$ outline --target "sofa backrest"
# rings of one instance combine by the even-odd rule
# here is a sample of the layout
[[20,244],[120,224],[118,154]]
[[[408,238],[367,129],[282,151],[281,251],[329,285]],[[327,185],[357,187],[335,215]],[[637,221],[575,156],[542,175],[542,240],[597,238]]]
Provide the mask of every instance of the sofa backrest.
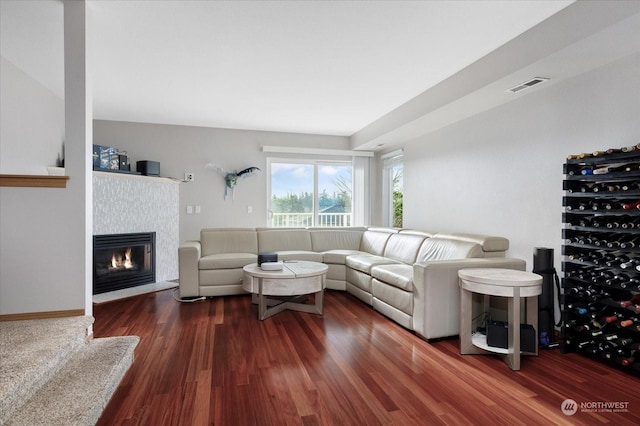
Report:
[[392,259],[409,264],[414,264],[421,246],[427,236],[407,233],[399,233],[397,234],[391,234],[384,249],[384,257]]
[[382,256],[387,242],[390,236],[399,232],[395,229],[391,228],[369,228],[363,233],[359,250],[372,254]]
[[224,253],[258,253],[258,243],[256,230],[253,228],[206,228],[201,230],[200,237],[202,256]]
[[258,240],[258,247],[260,252],[266,252],[289,251],[295,250],[302,251],[312,251],[311,237],[309,231],[303,228],[257,228]]
[[484,254],[482,248],[479,244],[473,242],[454,239],[442,238],[437,235],[423,241],[417,256],[416,262],[423,262],[431,260],[450,260],[470,258],[483,258]]
[[465,233],[451,233],[439,232],[433,236],[442,238],[469,242],[479,244],[481,247],[485,257],[504,257],[506,252],[509,248],[509,241],[507,238],[495,236],[477,234]]
[[426,231],[407,229],[403,229],[399,231],[400,234],[417,235],[427,238],[434,236],[437,233],[433,232]]
[[362,236],[366,228],[362,227],[357,228],[309,228],[312,246],[312,250],[316,252],[323,252],[336,249],[345,250],[359,250]]

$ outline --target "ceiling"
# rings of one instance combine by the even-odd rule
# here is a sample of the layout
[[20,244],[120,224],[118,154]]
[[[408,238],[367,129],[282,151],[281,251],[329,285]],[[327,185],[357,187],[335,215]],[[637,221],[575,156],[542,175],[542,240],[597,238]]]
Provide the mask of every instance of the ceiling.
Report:
[[[90,1],[89,8],[91,18],[89,45],[95,119],[287,132],[350,136],[354,148],[376,149],[408,136],[396,132],[415,125],[422,111],[405,111],[422,98],[436,99],[432,94],[482,64],[527,34],[542,26],[565,8],[577,6],[571,1],[289,1]],[[6,59],[63,98],[63,5],[57,0],[26,1],[0,1],[0,53]],[[497,75],[455,95],[458,101],[506,75],[515,75],[530,64],[513,61],[514,67],[499,62]],[[565,40],[564,45],[538,54],[536,61],[572,44]],[[452,101],[431,107],[440,111]],[[523,81],[536,75],[522,75]]]

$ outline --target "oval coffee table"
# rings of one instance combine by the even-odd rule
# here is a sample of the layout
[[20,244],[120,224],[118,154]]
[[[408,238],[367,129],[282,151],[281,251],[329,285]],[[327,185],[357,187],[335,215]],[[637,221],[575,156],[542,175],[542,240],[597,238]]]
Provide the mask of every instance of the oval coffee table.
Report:
[[[253,302],[258,304],[258,319],[263,320],[286,309],[323,315],[323,294],[325,286],[325,279],[328,266],[322,263],[307,261],[285,261],[282,270],[273,271],[263,270],[255,263],[244,266],[243,289],[253,294]],[[308,294],[315,294],[315,304],[302,303]]]

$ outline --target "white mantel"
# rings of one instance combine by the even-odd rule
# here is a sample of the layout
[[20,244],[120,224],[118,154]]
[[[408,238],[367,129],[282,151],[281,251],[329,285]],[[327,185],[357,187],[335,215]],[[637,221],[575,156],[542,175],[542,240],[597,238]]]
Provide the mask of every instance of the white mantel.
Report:
[[179,213],[179,181],[163,178],[121,173],[99,172],[93,171],[93,234],[97,235],[121,233],[156,232],[156,282],[178,279]]

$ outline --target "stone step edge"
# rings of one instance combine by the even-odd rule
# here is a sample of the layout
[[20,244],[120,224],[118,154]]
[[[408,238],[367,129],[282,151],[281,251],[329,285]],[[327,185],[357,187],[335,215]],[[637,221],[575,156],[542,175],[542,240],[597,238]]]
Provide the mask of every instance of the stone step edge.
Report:
[[[11,381],[0,387],[0,425],[13,415],[32,395],[62,368],[72,354],[86,346],[88,340],[87,329],[94,321],[93,317],[88,316],[45,319],[27,320],[1,323],[2,344],[6,346],[2,356],[4,364],[2,370],[5,378]],[[15,362],[22,364],[17,373],[8,365]]]
[[86,347],[75,353],[61,369],[46,383],[8,420],[7,425],[22,426],[41,424],[56,424],[72,426],[82,426],[95,424],[133,362],[135,348],[140,340],[137,336],[95,338]]

